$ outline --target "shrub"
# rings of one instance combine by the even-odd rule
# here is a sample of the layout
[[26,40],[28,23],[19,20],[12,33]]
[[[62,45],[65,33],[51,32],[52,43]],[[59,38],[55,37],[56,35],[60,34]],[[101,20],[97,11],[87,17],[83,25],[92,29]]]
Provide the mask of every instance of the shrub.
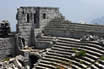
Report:
[[66,69],[62,66],[56,66],[56,69]]
[[81,61],[80,59],[80,63],[83,64],[84,62],[85,61]]
[[81,57],[81,56],[85,56],[86,55],[86,51],[82,50],[78,51],[80,52],[76,52],[76,56]]
[[3,61],[9,61],[10,58],[4,58]]
[[104,60],[104,56],[101,56],[100,59],[103,60]]

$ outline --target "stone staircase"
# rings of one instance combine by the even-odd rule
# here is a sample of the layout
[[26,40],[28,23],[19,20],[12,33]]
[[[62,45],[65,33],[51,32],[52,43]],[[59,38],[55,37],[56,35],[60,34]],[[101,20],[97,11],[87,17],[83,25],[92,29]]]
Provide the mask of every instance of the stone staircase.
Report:
[[[36,66],[35,65],[33,69],[56,69],[58,65],[59,66],[64,67],[64,69],[104,69],[104,60],[101,59],[101,57],[104,57],[104,50],[103,45],[100,44],[96,42],[83,42],[79,40],[68,38],[57,37],[58,41],[56,41],[56,44],[49,49],[42,58],[43,59],[40,59]],[[76,57],[77,56],[73,56],[71,55],[75,54],[75,50],[74,49],[78,50],[76,51],[84,50],[86,53],[86,55],[81,57],[82,56]]]
[[51,48],[49,47],[53,46],[53,42],[56,38],[55,37],[43,36],[36,39],[36,48],[42,49]]

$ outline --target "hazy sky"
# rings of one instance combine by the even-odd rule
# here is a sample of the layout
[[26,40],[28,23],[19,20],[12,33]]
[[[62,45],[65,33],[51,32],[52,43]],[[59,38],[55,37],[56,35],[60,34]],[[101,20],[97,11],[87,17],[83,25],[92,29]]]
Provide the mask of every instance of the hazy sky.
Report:
[[17,8],[19,8],[21,6],[47,6],[54,7],[58,7],[60,8],[60,12],[66,17],[66,19],[70,20],[74,22],[84,21],[89,22],[93,19],[97,18],[98,17],[104,16],[104,0],[1,0],[0,3],[0,20],[7,19],[5,20],[9,20],[10,24],[11,22],[12,30],[15,30],[16,19],[15,15],[16,17],[16,12]]

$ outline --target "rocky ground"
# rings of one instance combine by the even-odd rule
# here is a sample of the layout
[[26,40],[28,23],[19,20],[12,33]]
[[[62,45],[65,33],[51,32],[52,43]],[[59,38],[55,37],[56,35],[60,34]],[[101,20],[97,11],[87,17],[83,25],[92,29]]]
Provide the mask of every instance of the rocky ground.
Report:
[[12,58],[8,59],[10,58],[6,59],[8,58],[4,59],[1,63],[0,61],[0,69],[29,69],[29,66],[25,64],[24,63],[24,59],[25,61],[24,56],[20,55],[18,56],[14,57],[16,58]]

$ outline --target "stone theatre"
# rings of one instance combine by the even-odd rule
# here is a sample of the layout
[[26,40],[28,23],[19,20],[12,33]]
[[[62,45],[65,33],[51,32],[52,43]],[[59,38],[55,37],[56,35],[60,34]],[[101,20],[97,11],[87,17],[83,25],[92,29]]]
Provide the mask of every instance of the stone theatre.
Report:
[[[4,20],[0,23],[0,33],[0,69],[104,69],[104,25],[86,24],[78,23],[74,23],[68,20],[66,20],[59,10],[59,8],[51,7],[37,7],[23,6],[19,8],[17,8],[16,20],[17,20],[16,28],[16,32],[11,32],[9,22]],[[1,25],[5,25],[3,26],[1,26]]]

